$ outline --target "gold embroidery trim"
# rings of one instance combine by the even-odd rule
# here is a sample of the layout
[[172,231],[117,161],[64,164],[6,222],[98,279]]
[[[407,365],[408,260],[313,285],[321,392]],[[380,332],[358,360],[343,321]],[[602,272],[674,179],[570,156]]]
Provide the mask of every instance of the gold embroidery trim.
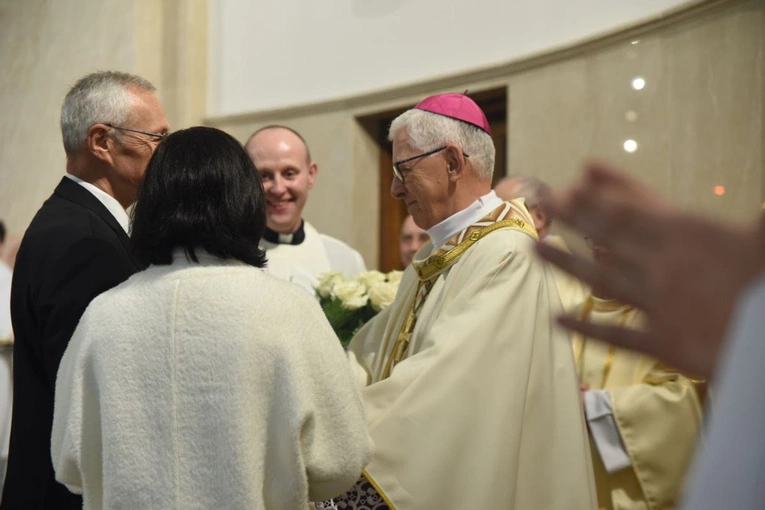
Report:
[[383,500],[392,510],[396,510],[395,506],[376,482],[372,478],[369,474],[365,468],[362,472],[362,474],[365,478],[380,496]]
[[382,380],[386,379],[390,376],[394,362],[398,363],[403,359],[409,344],[414,326],[414,309],[419,293],[424,282],[420,281],[416,289],[412,300],[407,312],[406,316],[393,347],[391,351],[382,374]]
[[490,225],[472,233],[468,236],[459,244],[442,255],[437,255],[427,262],[421,267],[414,266],[420,280],[429,280],[438,273],[458,260],[473,244],[493,231],[503,228],[514,228],[525,232],[537,241],[538,238],[533,226],[518,218],[511,218],[496,222]]
[[388,379],[394,366],[405,358],[411,340],[416,319],[414,317],[414,308],[422,285],[435,276],[440,272],[454,263],[476,242],[490,233],[503,228],[508,228],[520,230],[526,233],[536,240],[539,239],[532,225],[518,218],[511,218],[496,222],[472,233],[456,246],[442,255],[435,256],[431,261],[427,262],[420,268],[414,266],[420,280],[404,321],[386,363],[380,380]]

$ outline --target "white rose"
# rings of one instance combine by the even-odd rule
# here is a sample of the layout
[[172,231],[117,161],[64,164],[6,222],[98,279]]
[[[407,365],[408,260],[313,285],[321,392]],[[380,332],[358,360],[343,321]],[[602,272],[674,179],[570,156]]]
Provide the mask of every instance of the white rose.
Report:
[[371,289],[375,285],[385,281],[386,275],[378,271],[367,271],[357,275],[359,276],[355,279],[364,286],[367,290]]
[[320,297],[328,298],[333,294],[333,290],[337,284],[345,281],[344,275],[338,271],[328,271],[320,275],[318,279],[318,283],[316,290]]
[[373,309],[379,312],[389,307],[392,303],[396,295],[398,284],[397,282],[382,282],[372,287],[369,292],[369,298],[372,305]]
[[344,308],[352,310],[360,308],[366,305],[369,297],[365,286],[357,281],[343,281],[337,283],[334,287],[332,295],[340,300]]
[[392,271],[391,271],[386,275],[387,281],[393,283],[397,284],[401,281],[403,273],[402,271],[394,270]]

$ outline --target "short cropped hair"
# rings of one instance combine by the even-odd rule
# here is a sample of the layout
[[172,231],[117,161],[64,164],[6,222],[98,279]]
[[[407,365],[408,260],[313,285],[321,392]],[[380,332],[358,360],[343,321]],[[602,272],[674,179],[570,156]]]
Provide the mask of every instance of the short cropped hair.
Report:
[[131,239],[136,257],[148,264],[171,264],[174,249],[182,248],[191,260],[198,261],[195,249],[200,248],[221,259],[235,259],[256,267],[264,267],[266,262],[265,253],[259,246],[266,224],[265,199],[261,178],[243,147],[236,139],[220,130],[207,127],[194,127],[173,133],[160,143],[148,164],[144,181],[138,192],[138,199],[134,208]]
[[0,244],[4,242],[6,237],[6,228],[3,222],[1,220],[0,223]]
[[129,87],[153,93],[156,89],[150,82],[136,75],[113,71],[104,71],[89,74],[78,81],[67,94],[62,107],[60,121],[64,147],[67,154],[75,154],[81,149],[85,142],[89,128],[98,123],[110,124],[124,126],[129,120],[131,109]]
[[392,142],[399,131],[406,128],[408,137],[412,145],[417,149],[423,151],[429,151],[448,144],[453,144],[459,147],[467,154],[477,176],[491,181],[494,169],[496,150],[490,135],[476,126],[438,114],[411,108],[393,120],[390,127],[388,139]]
[[292,128],[282,125],[274,124],[272,125],[268,125],[257,130],[250,136],[245,144],[244,143],[245,148],[249,145],[252,140],[259,134],[267,130],[282,129],[292,133],[300,139],[304,146],[306,153],[307,163],[310,165],[313,160],[312,160],[309,147],[304,137],[298,132]]

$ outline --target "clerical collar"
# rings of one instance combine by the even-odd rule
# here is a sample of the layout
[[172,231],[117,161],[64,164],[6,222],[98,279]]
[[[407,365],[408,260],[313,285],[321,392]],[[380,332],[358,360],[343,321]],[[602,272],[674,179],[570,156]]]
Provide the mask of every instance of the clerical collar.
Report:
[[298,245],[302,243],[305,239],[304,221],[301,220],[300,226],[295,232],[288,234],[281,234],[267,227],[266,228],[263,237],[266,241],[275,244],[283,244]]
[[501,205],[504,202],[493,191],[481,197],[466,208],[456,213],[434,226],[427,230],[433,246],[432,253],[444,245],[451,237],[467,228],[485,216],[490,212]]

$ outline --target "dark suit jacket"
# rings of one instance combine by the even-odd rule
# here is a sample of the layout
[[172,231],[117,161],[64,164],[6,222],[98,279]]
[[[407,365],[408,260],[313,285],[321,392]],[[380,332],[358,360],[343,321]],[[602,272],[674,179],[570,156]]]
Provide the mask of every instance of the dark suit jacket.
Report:
[[82,500],[55,481],[50,452],[55,383],[58,367],[71,336],[81,316],[92,299],[101,293],[117,285],[142,268],[130,255],[128,236],[106,207],[81,185],[65,177],[34,217],[21,243],[13,276],[11,299],[12,322],[15,336],[13,382],[14,393],[11,436],[7,471],[0,509],[82,509]]

